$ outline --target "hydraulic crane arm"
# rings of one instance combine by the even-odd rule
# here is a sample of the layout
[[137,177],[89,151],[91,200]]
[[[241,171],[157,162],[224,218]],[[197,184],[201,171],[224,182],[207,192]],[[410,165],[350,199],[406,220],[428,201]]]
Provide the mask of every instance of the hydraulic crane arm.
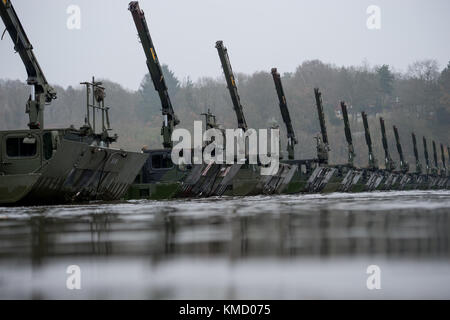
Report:
[[450,146],[447,146],[447,155],[448,159],[447,157],[448,163],[449,169],[450,167]]
[[382,143],[385,154],[385,162],[386,170],[391,171],[395,170],[395,164],[390,156],[389,152],[387,139],[386,134],[385,123],[383,118],[381,116],[380,119],[380,124],[382,136]]
[[222,41],[217,41],[215,46],[218,51],[219,56],[225,76],[228,88],[236,115],[238,123],[238,127],[246,131],[248,128],[245,117],[243,111],[243,107],[241,103],[236,84],[234,75],[232,69],[227,50]]
[[318,114],[321,131],[321,135],[322,139],[317,139],[317,150],[319,162],[328,163],[328,153],[330,149],[329,146],[326,126],[325,122],[325,118],[323,108],[322,95],[318,88],[314,89],[316,103]]
[[394,125],[393,127],[395,139],[396,139],[396,143],[397,151],[398,151],[401,163],[405,162],[404,161],[404,158],[402,148],[399,137],[398,128]]
[[409,171],[409,167],[407,163],[404,158],[404,154],[403,153],[401,144],[398,131],[398,129],[394,124],[393,128],[396,141],[396,145],[398,153],[399,153],[400,161],[400,170],[404,173],[408,172]]
[[33,90],[27,102],[26,111],[29,115],[29,123],[28,125],[30,129],[43,129],[44,125],[44,108],[46,104],[50,104],[53,99],[56,99],[56,93],[53,87],[49,85],[37,60],[33,52],[33,48],[18,17],[10,0],[2,0],[0,3],[0,14],[8,32],[14,44],[15,51],[18,52],[25,66],[28,75],[27,84],[33,86]]
[[422,172],[422,166],[420,162],[418,150],[417,146],[417,142],[415,133],[414,132],[410,135],[412,136],[413,146],[414,155],[416,163],[416,173],[421,174]]
[[141,10],[137,1],[133,1],[129,3],[129,9],[131,13],[138,32],[139,37],[147,59],[147,66],[151,76],[155,89],[159,95],[162,107],[162,114],[164,118],[161,133],[163,137],[163,144],[164,148],[172,148],[173,144],[171,140],[171,136],[175,126],[180,123],[174,112],[163,73],[156,52],[148,27],[143,10]]
[[427,141],[424,135],[423,138],[424,155],[426,167],[426,173],[429,174],[430,172],[430,164],[428,151],[427,146]]
[[380,117],[380,125],[382,136],[382,143],[385,154],[385,157],[386,159],[390,157],[388,149],[388,145],[386,135],[384,119]]
[[319,88],[315,88],[314,90],[315,94],[316,104],[318,112],[319,121],[321,130],[322,140],[324,144],[328,146],[328,139],[324,113],[323,108],[322,94],[319,90]]
[[443,172],[445,173],[447,172],[446,163],[444,151],[444,147],[443,144],[440,144],[441,152],[441,158],[443,165]]
[[371,169],[376,169],[377,167],[376,159],[375,158],[373,152],[372,142],[368,123],[367,115],[364,111],[360,114],[362,115],[363,123],[365,131],[365,136],[367,147],[368,145],[369,167]]
[[439,168],[438,165],[438,160],[436,144],[434,140],[432,141],[433,153],[434,167],[435,173],[438,173]]
[[345,135],[348,146],[348,161],[349,165],[353,167],[354,163],[354,159],[355,155],[354,148],[352,140],[352,136],[348,117],[347,104],[343,101],[341,101],[341,109],[342,111],[345,128]]
[[280,74],[278,73],[276,68],[272,68],[271,72],[272,74],[279,101],[279,105],[283,120],[286,126],[288,143],[287,148],[289,160],[293,160],[295,158],[294,147],[298,142],[296,138],[289,112],[281,80]]

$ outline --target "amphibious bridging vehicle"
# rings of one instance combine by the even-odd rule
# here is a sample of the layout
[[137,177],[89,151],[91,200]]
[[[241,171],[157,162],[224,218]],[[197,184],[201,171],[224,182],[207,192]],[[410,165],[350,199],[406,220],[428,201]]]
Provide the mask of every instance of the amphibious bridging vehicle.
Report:
[[[0,15],[13,42],[15,51],[18,52],[25,66],[28,76],[27,82],[33,90],[26,104],[26,112],[29,116],[28,129],[0,131],[0,205],[22,205],[55,204],[94,200],[116,200],[121,199],[146,159],[147,155],[110,148],[110,144],[117,140],[117,135],[109,136],[109,119],[108,108],[104,106],[105,91],[100,82],[85,83],[87,92],[87,113],[85,123],[79,130],[73,127],[58,129],[44,129],[44,107],[56,99],[56,92],[48,83],[37,61],[30,43],[10,0],[1,0],[0,5]],[[102,131],[97,134],[95,126],[95,115],[99,111],[102,116]],[[92,122],[89,115],[92,111]]]

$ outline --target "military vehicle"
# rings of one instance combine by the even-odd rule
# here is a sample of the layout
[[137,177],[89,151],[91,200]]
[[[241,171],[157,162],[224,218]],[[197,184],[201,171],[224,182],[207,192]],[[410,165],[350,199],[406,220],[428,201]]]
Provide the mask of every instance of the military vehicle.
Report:
[[[0,205],[22,205],[55,204],[94,200],[116,200],[122,197],[147,158],[147,155],[110,148],[110,144],[117,140],[117,136],[109,136],[109,121],[108,108],[104,106],[105,91],[99,82],[86,83],[87,95],[87,116],[84,124],[79,130],[72,127],[60,129],[49,129],[44,127],[44,108],[57,98],[55,90],[49,85],[33,52],[33,48],[23,28],[10,0],[2,0],[0,4],[0,15],[13,42],[15,51],[18,52],[25,66],[28,76],[27,82],[31,87],[31,92],[26,105],[26,112],[29,117],[28,129],[0,131]],[[102,131],[97,133],[95,126],[95,115],[99,111],[102,115]],[[89,115],[92,110],[92,123]],[[92,95],[92,104],[88,101]]]
[[423,141],[424,155],[425,161],[426,185],[427,185],[426,189],[430,189],[434,188],[434,187],[437,182],[437,178],[436,180],[435,174],[433,174],[430,162],[427,144],[427,141],[424,135],[423,137]]
[[439,172],[440,178],[438,185],[439,185],[439,189],[441,189],[445,188],[448,183],[448,175],[447,171],[443,144],[440,144],[441,158],[442,165]]
[[280,75],[277,68],[272,68],[271,72],[278,98],[280,111],[282,116],[283,121],[286,127],[287,135],[287,149],[288,159],[282,159],[282,162],[287,164],[294,165],[297,167],[294,175],[284,192],[290,194],[303,192],[307,192],[306,187],[309,178],[316,167],[318,166],[319,160],[318,158],[310,159],[295,159],[295,147],[298,143],[292,123],[289,111],[286,97],[284,91]]
[[[250,175],[243,175],[245,163],[241,163],[237,161],[231,164],[210,162],[194,165],[193,169],[183,182],[182,192],[182,196],[192,196],[201,197],[231,195],[251,195],[262,192],[261,190],[255,191],[254,185],[248,183],[247,178],[255,182],[258,176],[257,171],[245,171]],[[234,105],[238,120],[238,127],[246,130],[247,126],[242,110],[242,106],[237,92],[237,88],[232,86],[230,90],[230,94]],[[207,129],[218,129],[215,119],[209,112],[205,116]],[[228,65],[224,68],[228,71],[232,70],[228,60]],[[220,131],[224,135],[224,129]],[[222,150],[225,151],[224,145]]]
[[321,131],[321,135],[318,135],[315,137],[316,141],[317,163],[315,166],[313,171],[309,177],[305,186],[304,192],[321,192],[328,183],[335,173],[335,169],[328,166],[328,153],[330,150],[328,142],[328,137],[327,133],[323,108],[322,96],[319,88],[315,88],[314,90],[319,122]]
[[[164,120],[162,132],[164,150],[146,150],[147,153],[162,155],[166,162],[167,168],[151,167],[151,157],[130,191],[133,197],[155,198],[180,197],[197,197],[229,195],[245,195],[283,193],[346,191],[348,192],[401,189],[417,185],[424,179],[423,175],[417,174],[418,180],[408,173],[408,167],[404,159],[397,128],[394,127],[397,149],[400,156],[400,169],[396,172],[396,166],[389,153],[384,118],[379,118],[385,155],[385,169],[379,169],[373,153],[366,113],[362,113],[366,140],[369,150],[369,166],[365,168],[355,168],[354,163],[355,155],[346,104],[341,102],[345,128],[345,135],[348,146],[348,163],[341,165],[329,165],[328,160],[329,145],[325,121],[321,92],[317,89],[314,91],[320,126],[321,135],[317,136],[317,159],[295,160],[294,147],[297,143],[280,77],[275,67],[271,69],[279,101],[279,106],[287,131],[287,159],[281,159],[284,165],[276,175],[262,177],[259,173],[259,165],[250,165],[246,159],[245,163],[228,164],[206,163],[199,165],[192,165],[181,171],[179,166],[173,166],[170,162],[171,145],[170,134],[178,122],[172,108],[162,72],[148,29],[144,15],[137,2],[131,2],[129,6],[147,59],[147,65],[161,100]],[[227,51],[222,41],[217,41],[216,45],[237,120],[237,127],[246,132],[247,125]],[[206,128],[218,128],[214,116],[209,111],[205,114]],[[435,179],[436,185],[440,179]]]
[[180,122],[175,114],[171,101],[168,90],[156,50],[151,37],[144,13],[141,9],[137,1],[131,1],[128,7],[138,32],[138,36],[147,59],[146,63],[155,89],[158,93],[161,102],[163,122],[162,123],[161,134],[163,138],[163,148],[159,149],[149,149],[144,147],[142,151],[149,156],[134,182],[128,191],[127,199],[163,199],[176,197],[180,190],[181,182],[189,172],[190,166],[182,167],[174,165],[171,158],[173,143],[171,139],[172,133],[175,127]]
[[[239,168],[239,165],[229,169],[224,165],[192,164],[184,166],[174,165],[171,158],[173,143],[171,139],[172,132],[179,121],[174,112],[160,63],[152,40],[144,13],[137,1],[132,1],[128,8],[132,15],[138,34],[141,43],[147,58],[147,66],[153,82],[155,90],[158,92],[162,107],[163,123],[161,131],[163,138],[163,149],[154,150],[144,149],[150,156],[134,183],[130,188],[128,194],[129,199],[143,198],[148,199],[162,199],[182,197],[191,197],[215,195],[222,195],[232,178]],[[215,117],[209,110],[205,114],[206,128],[217,128]],[[217,184],[217,180],[223,180],[225,186]],[[219,175],[221,179],[217,179]]]
[[323,107],[322,95],[319,88],[315,88],[314,91],[316,104],[321,132],[321,134],[316,137],[316,145],[318,161],[317,165],[307,181],[305,188],[305,192],[335,192],[339,190],[344,178],[349,168],[345,165],[330,165],[328,152],[330,151]]
[[344,100],[340,102],[345,128],[345,135],[348,146],[348,160],[347,164],[339,165],[330,165],[328,162],[328,153],[329,149],[327,132],[324,117],[322,98],[319,89],[315,89],[315,95],[321,132],[321,135],[317,137],[317,159],[312,159],[302,160],[294,159],[294,147],[297,142],[288,110],[287,101],[283,88],[280,75],[275,67],[271,71],[278,97],[281,114],[287,130],[287,144],[288,160],[283,160],[283,162],[298,165],[298,169],[285,192],[290,193],[327,191],[356,192],[375,190],[384,179],[385,175],[383,171],[378,169],[372,148],[372,143],[367,120],[367,116],[363,111],[362,116],[365,129],[366,142],[369,149],[369,164],[368,168],[356,168],[354,165],[355,154],[348,115],[347,106]]
[[349,120],[347,106],[345,102],[341,100],[341,110],[344,122],[345,137],[347,142],[348,150],[348,161],[346,167],[346,173],[342,181],[339,191],[344,192],[360,192],[365,191],[368,180],[371,175],[371,171],[363,168],[356,168],[354,165],[354,160],[356,155],[354,149],[353,142]]
[[432,187],[435,189],[441,189],[445,187],[447,180],[446,176],[446,172],[441,168],[439,167],[438,160],[437,149],[435,141],[433,139],[432,143],[433,147],[434,170],[433,174],[434,174],[436,178],[436,182],[434,186]]
[[412,177],[409,173],[409,165],[406,161],[404,157],[403,151],[399,135],[398,129],[394,124],[393,129],[396,142],[396,146],[400,161],[399,164],[399,170],[397,173],[399,177],[396,185],[393,186],[393,189],[401,190],[405,189],[408,184],[412,181]]
[[[286,187],[295,171],[295,167],[284,164],[280,165],[279,169],[276,173],[264,176],[260,174],[261,164],[250,164],[247,151],[244,159],[237,159],[236,156],[233,164],[206,163],[199,165],[194,165],[191,171],[183,181],[182,186],[181,196],[193,196],[197,197],[220,196],[224,195],[233,196],[244,196],[249,195],[281,193]],[[242,130],[243,135],[248,128],[247,123],[243,111],[243,107],[241,103],[227,50],[221,41],[217,41],[216,46],[225,76],[229,92],[237,119],[238,128]],[[206,115],[206,124],[207,128],[218,128],[212,116],[209,111]]]
[[449,179],[448,168],[447,168],[443,144],[440,144],[441,148],[441,154],[442,164],[443,168],[441,174],[443,178],[442,187],[445,188],[447,187],[449,183]]
[[[141,10],[137,1],[133,1],[128,5],[138,32],[139,38],[147,58],[147,64],[155,89],[158,93],[161,101],[164,121],[161,133],[163,137],[163,145],[164,149],[156,150],[147,149],[142,151],[151,154],[135,182],[130,188],[128,194],[128,198],[146,198],[155,199],[159,198],[219,196],[224,194],[235,195],[244,195],[279,192],[289,177],[289,166],[282,166],[277,175],[262,178],[256,167],[246,164],[225,164],[207,163],[190,165],[183,168],[172,163],[171,158],[172,146],[171,135],[175,126],[179,123],[175,115],[158,58],[148,27],[143,10]],[[235,110],[238,116],[238,127],[245,129],[246,125],[236,86],[229,85],[230,92]],[[229,73],[233,77],[226,49],[217,45],[225,73]],[[217,128],[214,115],[209,112],[205,115],[207,128]]]
[[[85,82],[87,99],[85,124],[80,128],[48,129],[44,127],[44,108],[56,98],[56,92],[48,83],[33,53],[33,49],[18,18],[10,0],[1,0],[0,9],[2,19],[25,66],[28,76],[27,83],[31,86],[32,92],[26,105],[26,112],[29,117],[28,129],[0,131],[0,204],[5,205],[50,203],[62,203],[93,200],[116,200],[122,197],[134,178],[134,182],[128,193],[128,198],[149,198],[154,199],[184,196],[208,196],[270,194],[279,193],[385,190],[415,188],[428,188],[435,189],[448,187],[449,183],[443,145],[441,144],[442,169],[439,169],[436,144],[433,140],[433,152],[434,166],[430,167],[425,137],[423,139],[427,173],[422,175],[414,133],[413,141],[417,172],[409,174],[400,142],[397,127],[393,127],[400,159],[400,169],[396,171],[396,166],[389,154],[384,120],[380,118],[386,170],[380,170],[374,158],[366,114],[362,113],[369,154],[369,168],[354,168],[355,155],[345,102],[341,102],[348,148],[348,163],[343,165],[329,165],[328,160],[329,146],[321,94],[318,88],[314,90],[321,131],[317,138],[317,159],[296,160],[294,154],[294,147],[297,143],[279,74],[273,68],[272,73],[279,100],[280,111],[287,129],[288,141],[287,147],[288,159],[284,159],[277,173],[263,177],[259,171],[261,164],[253,165],[248,163],[248,157],[243,164],[206,164],[186,166],[175,166],[171,160],[172,143],[171,136],[175,127],[179,122],[172,106],[165,81],[143,12],[135,0],[129,5],[147,60],[147,65],[155,88],[161,100],[163,120],[161,132],[164,148],[155,150],[144,149],[142,154],[113,149],[109,146],[117,140],[117,135],[110,136],[109,108],[105,106],[105,89],[99,81]],[[238,127],[246,132],[247,126],[227,51],[221,40],[216,45],[237,119]],[[218,128],[214,116],[208,111],[205,115],[207,128]],[[101,118],[95,119],[100,112]],[[102,124],[97,128],[99,120]]]
[[[344,123],[344,128],[345,138],[347,142],[347,148],[348,160],[346,164],[334,165],[330,166],[335,170],[331,178],[329,183],[324,189],[330,191],[351,192],[360,192],[370,190],[372,187],[380,182],[378,170],[373,165],[368,168],[355,168],[354,161],[356,155],[355,152],[348,114],[347,105],[344,100],[340,102],[342,116]],[[365,121],[366,135],[366,141],[369,147],[369,159],[373,159],[372,150],[372,143],[370,139],[370,134],[368,130],[367,118],[364,120],[365,113],[362,120]],[[323,115],[321,117],[323,120]]]
[[348,157],[347,172],[341,184],[340,191],[349,192],[354,192],[371,191],[378,188],[385,177],[384,172],[379,169],[373,151],[372,144],[372,140],[369,129],[369,124],[367,120],[367,114],[363,111],[361,115],[363,122],[365,134],[365,138],[369,153],[368,159],[369,163],[367,168],[356,168],[354,165],[354,159],[356,155],[354,149],[352,136],[348,116],[347,108],[346,104],[342,100],[341,105],[342,116],[344,120],[345,133],[345,137],[347,141],[348,149]]
[[[234,178],[230,182],[231,185],[225,193],[227,195],[245,195],[268,194],[281,193],[285,190],[292,178],[297,168],[295,165],[286,164],[280,163],[278,171],[270,175],[260,175],[261,164],[252,164],[248,163],[248,154],[246,149],[246,156],[245,163],[239,164],[241,167],[237,171]],[[229,92],[237,120],[238,128],[241,129],[243,134],[247,131],[248,127],[244,114],[237,87],[227,50],[222,41],[217,41],[216,46],[223,70]],[[239,163],[238,158],[235,162]]]
[[399,180],[399,175],[395,172],[396,164],[393,160],[390,155],[388,143],[384,118],[380,117],[379,119],[381,132],[382,144],[384,152],[384,161],[385,169],[384,167],[385,178],[384,180],[377,189],[380,190],[389,190],[393,189],[396,184]]
[[434,140],[432,140],[433,160],[431,168],[431,173],[429,174],[430,180],[429,188],[432,189],[439,189],[439,186],[441,178],[439,174],[438,158],[437,155],[436,144]]
[[444,147],[442,143],[440,144],[441,154],[442,168],[441,175],[445,176],[443,177],[447,176],[447,170],[445,156],[444,151]]
[[441,174],[442,178],[441,187],[445,188],[448,184],[448,173],[447,169],[445,156],[444,152],[444,148],[443,144],[440,144],[441,154],[442,167]]
[[427,176],[423,174],[422,165],[419,158],[419,154],[417,144],[416,134],[413,131],[411,134],[413,146],[413,150],[415,161],[415,170],[411,175],[411,181],[403,187],[408,190],[416,189],[426,189],[427,187]]
[[416,136],[414,132],[411,133],[411,134],[413,145],[413,150],[415,161],[415,173],[418,174],[422,174],[422,165],[420,161],[419,154],[417,146],[417,141]]
[[[190,173],[183,182],[182,191],[180,195],[184,197],[191,196],[198,197],[219,196],[224,195],[224,193],[233,188],[232,181],[241,167],[241,164],[222,164],[211,162],[213,163],[203,163],[194,165]],[[216,121],[216,117],[208,109],[208,113],[201,114],[205,116],[205,124],[206,130],[213,129],[219,130],[219,132],[224,136],[224,129],[220,128]],[[202,148],[202,152],[211,142],[203,144]]]
[[298,142],[296,138],[289,112],[285,95],[281,80],[281,77],[276,68],[272,68],[271,73],[274,81],[275,87],[279,101],[279,106],[283,121],[286,125],[287,137],[287,151],[289,160],[295,160],[295,151],[294,149]]
[[368,122],[367,113],[363,111],[361,114],[363,122],[365,133],[365,138],[366,144],[368,148],[368,167],[364,169],[365,177],[365,184],[364,191],[370,191],[377,190],[378,188],[385,179],[385,175],[383,171],[379,169],[377,160],[374,154],[371,136]]
[[[450,189],[450,148],[448,145],[447,148],[447,164],[449,164],[445,167],[447,170],[447,184],[444,186],[448,189]],[[445,160],[444,152],[442,152],[443,157],[442,155],[443,160]]]

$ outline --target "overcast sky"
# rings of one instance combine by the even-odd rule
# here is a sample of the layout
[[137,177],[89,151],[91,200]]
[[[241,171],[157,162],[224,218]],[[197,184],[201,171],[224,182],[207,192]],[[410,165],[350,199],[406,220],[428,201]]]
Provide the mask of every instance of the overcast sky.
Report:
[[[359,65],[366,59],[371,65],[388,64],[403,72],[411,62],[419,59],[432,58],[437,60],[442,69],[450,59],[450,0],[340,0],[303,1],[296,0],[143,0],[139,2],[145,13],[149,27],[160,61],[169,65],[179,79],[184,80],[189,75],[194,81],[203,76],[221,76],[220,62],[214,47],[216,40],[223,40],[228,48],[234,71],[248,73],[263,70],[268,71],[275,66],[282,72],[291,72],[305,60],[318,59],[338,65]],[[35,53],[49,82],[65,86],[77,84],[88,79],[93,75],[117,82],[130,89],[136,90],[146,72],[145,57],[130,13],[127,9],[129,0],[11,0],[35,49]],[[26,73],[19,56],[13,52],[13,46],[8,34],[0,43],[0,78],[26,80]],[[368,5],[378,5],[381,10],[381,30],[369,30],[365,24],[369,16],[366,12]],[[66,9],[71,5],[77,5],[81,10],[81,28],[77,30],[68,30]],[[2,32],[4,27],[0,21]]]

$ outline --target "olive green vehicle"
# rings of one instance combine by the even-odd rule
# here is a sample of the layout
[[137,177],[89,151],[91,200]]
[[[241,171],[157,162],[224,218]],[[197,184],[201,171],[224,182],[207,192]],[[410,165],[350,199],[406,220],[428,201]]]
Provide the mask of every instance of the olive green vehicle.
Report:
[[[359,192],[374,189],[374,185],[378,185],[381,181],[375,178],[382,176],[382,174],[376,170],[368,169],[359,169],[354,167],[353,162],[355,156],[352,139],[348,118],[346,102],[341,102],[341,106],[345,125],[345,134],[348,145],[348,163],[343,165],[328,165],[328,159],[329,145],[323,109],[322,95],[318,88],[314,90],[318,115],[321,131],[321,135],[316,137],[317,145],[317,159],[295,159],[294,154],[294,149],[297,142],[293,128],[280,75],[275,67],[271,71],[279,101],[279,105],[283,120],[286,126],[287,134],[287,147],[288,159],[282,162],[297,166],[297,169],[292,179],[284,192],[287,193],[298,193],[331,192],[337,191],[344,192]],[[368,133],[369,154],[372,154],[370,137],[370,133]]]
[[[382,183],[385,179],[385,172],[379,169],[377,160],[374,154],[373,150],[372,141],[368,121],[367,114],[363,111],[361,114],[363,122],[365,133],[365,138],[366,144],[368,148],[368,164],[367,168],[362,168],[362,174],[359,181],[359,184],[364,186],[362,188],[358,187],[358,191],[372,191],[377,190]],[[349,191],[353,191],[353,187],[351,187]]]
[[147,59],[146,64],[154,85],[155,90],[157,91],[161,102],[163,121],[161,130],[161,134],[163,139],[163,149],[153,149],[143,148],[143,152],[149,155],[148,159],[128,191],[127,195],[127,199],[167,199],[185,196],[191,196],[191,192],[183,182],[186,181],[194,186],[198,181],[197,174],[203,167],[198,165],[194,166],[189,164],[185,166],[174,165],[171,156],[173,144],[171,137],[172,133],[179,121],[173,108],[165,80],[155,47],[153,43],[144,13],[136,0],[129,3],[128,9],[131,13],[135,25],[137,30],[139,39]]
[[280,111],[284,123],[286,127],[287,137],[287,159],[281,159],[281,162],[293,166],[295,170],[292,178],[285,189],[284,188],[283,193],[292,194],[300,193],[305,191],[306,186],[308,179],[319,162],[319,159],[295,159],[295,147],[298,143],[292,123],[289,111],[286,97],[284,91],[280,75],[276,68],[272,68],[271,72],[278,98]]
[[405,185],[403,189],[406,190],[422,189],[426,189],[426,182],[427,178],[426,175],[423,175],[422,170],[422,165],[420,161],[418,149],[416,136],[414,132],[412,132],[411,135],[413,146],[413,150],[415,161],[415,171],[410,173],[409,172],[410,180],[406,185]]
[[443,145],[441,150],[442,152],[443,168],[439,168],[437,152],[436,143],[433,139],[432,143],[433,153],[433,163],[434,165],[431,170],[430,181],[431,179],[430,185],[430,189],[442,189],[446,187],[448,178],[447,176],[445,164],[445,159],[443,153]]
[[[341,106],[345,129],[345,135],[348,146],[348,163],[341,165],[329,165],[328,160],[328,154],[329,148],[321,95],[319,89],[315,89],[315,95],[321,131],[321,135],[317,137],[317,159],[305,160],[294,160],[294,147],[297,142],[293,129],[280,76],[276,68],[272,68],[272,73],[279,100],[280,111],[287,130],[287,150],[289,159],[282,162],[298,165],[298,169],[285,191],[286,193],[331,192],[357,192],[381,190],[443,189],[447,188],[448,178],[445,163],[444,148],[441,143],[441,151],[443,167],[438,175],[437,155],[434,147],[434,155],[435,169],[431,171],[427,170],[427,174],[423,174],[419,160],[416,141],[414,133],[412,134],[413,138],[414,153],[416,158],[416,172],[409,173],[409,164],[405,161],[397,127],[393,126],[397,149],[400,160],[399,170],[395,171],[396,165],[390,156],[388,148],[384,119],[380,118],[380,124],[382,136],[382,142],[385,153],[385,163],[386,169],[379,169],[373,152],[371,139],[366,112],[361,112],[365,131],[365,137],[369,153],[369,166],[365,168],[355,168],[354,163],[355,154],[346,104],[342,101]],[[427,168],[429,168],[426,147],[426,142],[424,139],[425,156],[427,160]]]
[[[423,190],[427,189],[428,183],[428,176],[422,172],[422,165],[419,158],[419,154],[417,146],[417,141],[416,136],[413,131],[411,134],[413,145],[413,149],[415,160],[415,171],[408,174],[410,178],[409,182],[403,186],[403,190]],[[428,156],[427,151],[425,153],[427,158]],[[428,163],[427,165],[427,172],[428,170]]]
[[175,126],[179,124],[179,120],[176,116],[172,105],[163,73],[147,24],[144,13],[140,8],[138,1],[133,1],[129,3],[128,10],[130,11],[137,30],[140,41],[147,59],[146,63],[154,85],[155,90],[157,91],[161,102],[163,121],[161,130],[161,134],[163,138],[163,149],[153,149],[143,148],[143,153],[147,154],[148,158],[135,180],[128,190],[126,199],[166,199],[176,197],[180,191],[181,185],[181,181],[185,179],[192,166],[183,167],[174,165],[171,159],[172,145],[171,136]]
[[293,194],[300,193],[326,192],[330,190],[338,189],[340,181],[342,181],[342,176],[336,168],[328,165],[328,154],[329,148],[321,95],[319,89],[315,89],[316,101],[322,135],[317,138],[317,159],[295,159],[295,145],[298,144],[291,120],[286,98],[281,80],[281,77],[276,68],[272,68],[271,72],[278,98],[279,106],[283,121],[286,127],[287,137],[287,151],[288,159],[283,159],[282,163],[290,165],[294,168],[294,173],[283,193]]
[[0,131],[1,150],[0,163],[0,205],[22,205],[55,204],[94,200],[116,200],[121,199],[146,159],[145,155],[94,145],[100,141],[82,131],[84,130],[66,129],[24,130]]
[[[227,195],[238,196],[265,194],[279,194],[285,192],[294,175],[297,170],[297,166],[292,164],[280,163],[277,172],[269,175],[262,175],[261,172],[262,165],[245,163],[236,171],[236,175],[229,180],[227,191],[223,194]],[[237,120],[238,128],[244,132],[248,130],[247,122],[245,118],[243,106],[241,102],[235,78],[230,61],[227,48],[224,46],[223,41],[217,41],[215,46],[217,50],[221,63],[228,89],[236,116]]]
[[[441,152],[442,167],[441,172],[442,181],[441,182],[441,187],[444,188],[449,188],[450,186],[450,181],[449,173],[447,168],[445,156],[444,152],[444,148],[443,144],[440,144]],[[447,146],[447,150],[449,149]]]
[[[25,107],[29,117],[29,129],[0,131],[0,205],[15,205],[48,203],[52,204],[94,200],[115,200],[123,198],[126,193],[126,199],[162,199],[182,197],[231,196],[241,196],[263,194],[328,192],[354,192],[380,190],[435,189],[450,188],[443,146],[441,150],[443,168],[439,169],[435,142],[433,141],[434,167],[430,169],[425,137],[424,148],[427,168],[423,175],[418,159],[415,135],[413,139],[416,159],[416,172],[409,173],[407,164],[404,160],[396,126],[394,130],[400,158],[400,170],[396,171],[388,150],[384,120],[380,118],[386,169],[379,169],[373,156],[367,120],[363,115],[367,143],[369,147],[369,168],[357,168],[353,166],[354,152],[346,105],[342,101],[341,106],[343,112],[349,159],[346,165],[329,165],[328,160],[329,148],[320,90],[314,89],[321,130],[321,135],[317,137],[317,159],[294,160],[294,146],[297,142],[292,126],[280,78],[275,68],[272,72],[280,103],[280,108],[288,133],[288,160],[283,160],[277,173],[269,176],[261,175],[261,164],[231,164],[174,165],[171,158],[172,146],[171,136],[175,126],[179,123],[172,106],[165,81],[147,25],[144,14],[137,2],[131,2],[129,6],[147,59],[147,65],[162,105],[163,124],[161,131],[163,138],[163,149],[143,149],[142,153],[127,152],[109,147],[117,140],[117,135],[110,136],[109,114],[105,102],[105,89],[99,81],[85,82],[87,99],[85,124],[80,128],[44,128],[44,108],[56,98],[56,92],[48,83],[33,53],[33,49],[18,18],[10,0],[1,0],[0,5],[1,17],[25,66],[28,76],[27,82],[33,90]],[[237,119],[238,129],[248,130],[227,51],[222,41],[217,41],[216,45]],[[207,128],[218,128],[213,115],[209,112],[205,114]],[[101,121],[99,132],[95,129],[97,121]]]
[[[0,205],[22,205],[55,204],[94,200],[116,200],[121,199],[148,156],[146,155],[110,148],[109,145],[117,140],[117,136],[108,136],[109,124],[108,108],[104,104],[104,89],[99,82],[85,83],[87,92],[87,118],[84,126],[79,129],[72,127],[61,129],[44,129],[44,107],[56,98],[56,92],[48,83],[34,55],[32,47],[10,1],[2,0],[0,4],[0,15],[14,43],[14,48],[20,55],[28,74],[27,82],[33,90],[26,105],[26,112],[29,116],[29,129],[0,131]],[[102,114],[102,130],[99,134],[95,132],[95,109]],[[89,116],[92,108],[93,127]]]
[[411,180],[404,186],[403,190],[415,190],[440,189],[444,189],[449,188],[442,182],[441,177],[445,181],[448,177],[444,176],[440,177],[437,175],[436,171],[431,168],[427,146],[427,141],[425,137],[423,137],[423,144],[425,163],[425,172],[423,174],[422,165],[419,159],[419,155],[417,146],[417,142],[415,133],[414,132],[411,134],[412,138],[414,155],[415,159],[415,172],[409,173]]
[[303,192],[310,193],[327,193],[339,191],[347,170],[347,165],[330,165],[328,161],[329,157],[328,153],[330,150],[326,125],[325,120],[322,97],[322,93],[320,92],[319,88],[315,88],[314,91],[321,133],[322,134],[316,137],[317,147],[317,162],[315,167],[308,179],[305,185]]
[[[225,195],[240,196],[263,194],[335,192],[356,192],[382,190],[392,190],[441,188],[449,183],[445,175],[437,175],[434,171],[429,174],[409,173],[407,164],[404,160],[397,130],[394,126],[400,159],[400,169],[396,171],[396,165],[389,155],[384,120],[380,118],[383,145],[385,153],[385,169],[378,168],[373,152],[366,114],[362,113],[369,153],[369,166],[365,168],[356,168],[353,162],[355,155],[345,102],[341,102],[345,128],[345,134],[348,145],[348,163],[340,165],[332,165],[328,163],[329,146],[321,94],[318,88],[314,90],[321,131],[321,135],[317,136],[317,159],[294,159],[294,147],[297,143],[279,74],[275,67],[272,72],[279,101],[280,110],[287,129],[288,150],[288,159],[284,159],[277,174],[266,176],[260,174],[261,166],[247,163],[238,164],[200,164],[179,166],[172,163],[171,158],[172,147],[171,134],[179,122],[172,107],[164,78],[143,12],[140,8],[138,2],[133,1],[129,5],[147,61],[148,68],[162,105],[163,122],[162,131],[164,149],[143,151],[149,154],[149,158],[128,193],[128,198],[160,199],[164,198],[220,196]],[[222,41],[217,41],[216,45],[237,120],[237,127],[245,133],[247,125],[227,50]],[[206,128],[218,128],[214,115],[207,111],[206,118]]]
[[[203,197],[214,196],[239,196],[278,193],[286,188],[286,181],[290,180],[295,171],[295,167],[282,165],[276,175],[270,175],[264,176],[260,174],[261,166],[246,163],[240,164],[218,164],[214,163],[212,164],[195,165],[189,175],[183,182],[182,193],[178,196],[199,196]],[[220,130],[215,121],[211,122],[210,119],[214,117],[208,111],[207,118],[207,128],[215,128]]]
[[[284,192],[296,171],[296,165],[284,164],[280,164],[279,169],[276,173],[269,175],[261,175],[261,164],[251,164],[246,160],[242,163],[228,164],[208,163],[193,165],[186,176],[180,182],[181,187],[180,192],[174,195],[176,197],[194,197],[227,196],[244,196],[264,194],[278,194]],[[243,133],[248,129],[237,87],[227,50],[222,41],[217,41],[216,46],[222,66],[237,120],[238,127]],[[219,129],[216,123],[215,117],[208,111],[206,118],[206,129],[212,128]]]
[[[284,189],[294,172],[293,166],[282,164],[277,174],[263,177],[260,173],[260,166],[246,163],[240,164],[198,164],[181,166],[172,164],[171,157],[173,143],[171,139],[172,132],[179,122],[173,109],[164,77],[143,11],[141,10],[137,1],[132,1],[128,8],[131,12],[143,49],[147,59],[146,63],[155,88],[159,95],[162,107],[163,122],[162,129],[163,145],[164,149],[156,150],[143,150],[143,152],[149,154],[149,158],[129,190],[127,197],[131,199],[141,198],[148,199],[156,199],[186,197],[200,197],[230,195],[246,195],[279,193]],[[217,41],[216,45],[222,64],[235,111],[238,119],[238,127],[245,131],[247,128],[230,64],[226,49],[221,41]],[[217,128],[214,116],[208,111],[206,115],[206,128]]]

